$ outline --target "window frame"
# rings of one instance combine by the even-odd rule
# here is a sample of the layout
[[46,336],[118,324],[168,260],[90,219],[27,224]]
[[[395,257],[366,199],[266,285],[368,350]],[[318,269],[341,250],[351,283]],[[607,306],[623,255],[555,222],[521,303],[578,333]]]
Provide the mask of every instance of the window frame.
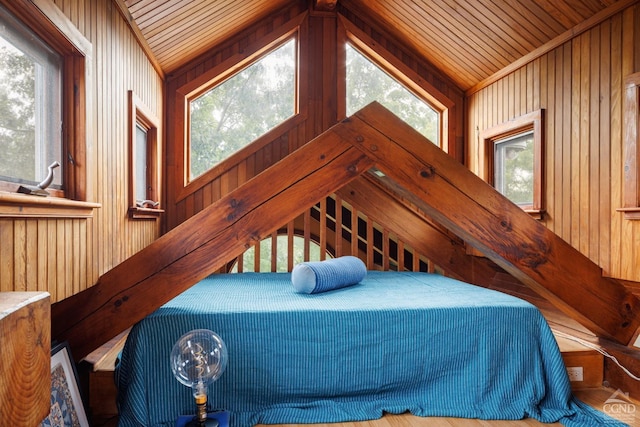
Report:
[[495,145],[505,139],[533,131],[534,151],[534,163],[533,170],[534,174],[533,197],[533,205],[525,205],[520,207],[535,219],[542,220],[545,212],[544,201],[544,146],[545,142],[544,131],[544,109],[540,109],[518,117],[498,125],[485,129],[479,133],[479,153],[484,154],[484,159],[479,162],[479,175],[493,187],[495,172],[494,166],[495,158]]
[[[243,65],[231,73],[225,73],[210,81],[193,92],[187,98],[186,113],[187,121],[185,125],[188,137],[186,142],[185,177],[185,182],[188,184],[196,180],[208,171],[215,168],[219,165],[239,152],[245,152],[246,147],[252,145],[255,141],[259,140],[265,135],[269,134],[276,128],[288,121],[299,113],[298,81],[299,57],[299,38],[293,35],[279,40],[277,43],[271,44],[269,48],[251,56]],[[230,153],[222,160],[214,164],[202,173],[192,177],[191,148],[191,139],[190,135],[191,125],[191,104],[197,101],[230,80],[247,70],[289,43],[293,43],[294,57],[295,69],[294,67],[293,108],[293,113],[263,134],[252,140],[235,152]]]
[[[93,198],[92,176],[88,172],[88,165],[92,164],[91,154],[92,136],[90,85],[91,81],[92,45],[51,0],[21,1],[0,0],[1,4],[49,45],[55,51],[62,56],[63,66],[62,89],[62,140],[64,169],[62,180],[62,190],[51,189],[45,204],[40,196],[14,195],[19,184],[7,181],[0,181],[0,216],[87,217],[92,215],[92,210],[101,206],[97,203],[87,202]],[[22,207],[18,212],[15,208],[18,204]]]
[[640,71],[626,76],[624,80],[623,109],[623,154],[624,158],[623,173],[623,207],[616,210],[623,213],[626,220],[640,220]]
[[[128,211],[130,219],[156,219],[165,211],[161,208],[160,167],[159,120],[133,91],[129,89],[128,94],[129,121],[128,126],[129,148],[129,207]],[[152,207],[144,206],[138,206],[136,198],[136,181],[138,164],[136,152],[137,138],[136,131],[138,124],[145,129],[147,137],[146,146],[146,179],[147,187],[145,199],[157,202],[157,206]]]
[[[175,135],[176,145],[182,147],[177,151],[176,164],[176,201],[179,202],[206,185],[224,172],[230,169],[241,160],[251,155],[304,121],[306,117],[306,103],[299,100],[306,99],[306,86],[304,81],[306,74],[301,68],[304,61],[304,55],[301,45],[305,39],[305,31],[302,22],[305,16],[286,23],[274,33],[252,43],[244,48],[241,53],[232,56],[196,78],[177,88],[175,95],[175,102],[176,122]],[[188,176],[189,136],[190,125],[188,119],[189,101],[199,96],[211,88],[236,74],[270,52],[293,38],[296,40],[296,74],[295,107],[294,115],[191,181]]]
[[[19,163],[14,163],[13,167],[17,167],[22,160],[29,160],[28,167],[33,169],[34,176],[27,177],[24,169],[19,168],[9,171],[2,179],[6,182],[35,186],[47,176],[47,168],[55,161],[63,166],[62,157],[62,136],[60,125],[62,118],[62,94],[63,58],[27,26],[4,7],[0,6],[0,13],[8,15],[2,20],[7,23],[3,37],[12,48],[8,49],[9,54],[16,53],[31,64],[33,72],[33,93],[25,93],[26,97],[33,101],[33,135],[34,139],[24,140],[21,146],[33,152],[33,158],[26,157],[10,159]],[[61,188],[63,167],[55,170],[55,178],[47,189],[48,192]]]
[[[455,153],[455,143],[451,139],[456,134],[449,119],[450,109],[456,106],[454,102],[401,61],[381,46],[355,25],[339,15],[341,25],[339,25],[339,46],[343,46],[348,43],[407,89],[428,104],[440,114],[439,132],[439,144],[433,144],[438,146],[444,151],[455,157],[460,153]],[[346,49],[338,48],[337,59],[339,65],[338,92],[338,103],[337,110],[339,120],[346,118]]]

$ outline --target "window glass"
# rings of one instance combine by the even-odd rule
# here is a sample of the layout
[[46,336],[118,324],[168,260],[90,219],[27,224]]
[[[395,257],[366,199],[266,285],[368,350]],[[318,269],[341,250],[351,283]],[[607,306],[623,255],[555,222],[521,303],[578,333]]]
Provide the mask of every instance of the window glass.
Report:
[[261,136],[296,113],[296,64],[297,60],[295,39],[292,39],[217,86],[211,89],[189,103],[190,124],[190,164],[189,179],[195,178]]
[[[38,184],[48,175],[47,167],[57,160],[62,165],[61,129],[62,115],[61,108],[62,88],[61,81],[62,59],[26,27],[13,18],[6,10],[0,7],[0,180],[30,184]],[[52,188],[62,188],[62,168],[56,170]]]
[[[287,272],[288,268],[288,239],[287,235],[277,235],[277,272]],[[260,243],[260,252],[261,256],[260,263],[260,272],[271,272],[271,254],[272,237],[264,238]],[[293,266],[304,261],[304,238],[300,236],[293,236]],[[243,257],[243,272],[255,272],[255,248],[253,247],[244,252]],[[320,261],[320,245],[315,242],[310,241],[309,253],[310,261]],[[230,272],[234,273],[238,272],[237,262],[233,267]],[[326,252],[326,258],[332,258],[331,254]]]
[[532,131],[509,138],[496,141],[494,147],[494,185],[497,190],[516,204],[523,206],[533,205],[534,199],[534,135]]
[[147,174],[148,170],[147,165],[147,154],[148,150],[147,143],[147,129],[139,123],[136,123],[136,142],[135,146],[136,151],[135,160],[136,158],[135,173],[136,174],[135,181],[135,195],[136,201],[143,201],[149,198],[147,192],[148,183],[147,180]]
[[439,113],[378,66],[350,45],[346,43],[346,106],[347,116],[351,115],[372,102],[377,101],[434,143],[439,146]]

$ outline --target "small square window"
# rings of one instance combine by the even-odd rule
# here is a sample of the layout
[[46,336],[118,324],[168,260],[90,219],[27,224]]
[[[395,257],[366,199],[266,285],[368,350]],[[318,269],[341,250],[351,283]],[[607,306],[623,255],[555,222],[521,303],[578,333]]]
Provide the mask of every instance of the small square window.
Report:
[[534,152],[533,131],[529,131],[503,140],[496,141],[494,145],[494,187],[513,202],[520,206],[533,206],[534,202]]
[[485,154],[484,162],[480,163],[480,175],[491,184],[502,194],[537,219],[541,219],[544,212],[543,194],[544,190],[543,163],[544,135],[543,126],[544,110],[538,110],[485,130],[480,133],[481,152]]

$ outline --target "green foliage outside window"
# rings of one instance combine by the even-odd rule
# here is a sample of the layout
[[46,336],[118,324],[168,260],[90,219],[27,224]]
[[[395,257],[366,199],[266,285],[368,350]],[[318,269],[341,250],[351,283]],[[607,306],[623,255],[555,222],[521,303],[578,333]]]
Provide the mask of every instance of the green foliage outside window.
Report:
[[348,117],[373,101],[377,101],[434,143],[439,145],[439,113],[375,64],[347,43],[346,48],[346,97],[347,113]]
[[[288,272],[288,235],[277,235],[277,253],[276,272]],[[259,272],[271,272],[271,253],[272,237],[264,238],[260,243],[260,252],[261,256]],[[293,236],[293,266],[304,261],[304,238],[299,236]],[[252,247],[243,253],[243,272],[251,272],[255,271],[255,248]],[[309,252],[310,250],[310,261],[320,261],[320,246],[314,242],[310,242]],[[231,271],[232,272],[237,272],[237,263]],[[325,258],[331,258],[331,254],[327,253]]]
[[0,6],[0,179],[13,182],[37,184],[47,175],[47,167],[57,160],[62,166],[53,181],[53,187],[61,188],[63,163],[62,153],[62,57],[8,11]]
[[296,110],[296,41],[292,39],[227,80],[190,102],[190,179],[197,177],[295,114]]
[[16,178],[32,182],[36,181],[35,159],[35,66],[34,61],[0,37],[0,176],[7,178]]
[[505,141],[497,141],[495,145],[495,188],[513,202],[522,206],[533,205],[534,193],[534,147],[533,132],[529,132]]

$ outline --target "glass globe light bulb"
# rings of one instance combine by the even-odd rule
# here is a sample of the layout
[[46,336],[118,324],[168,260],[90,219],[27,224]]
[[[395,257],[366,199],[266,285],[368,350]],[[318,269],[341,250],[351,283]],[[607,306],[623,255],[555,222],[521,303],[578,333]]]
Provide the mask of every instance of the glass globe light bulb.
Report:
[[226,368],[228,355],[225,343],[215,332],[205,329],[196,329],[185,334],[175,343],[171,352],[171,366],[173,374],[179,382],[193,389],[193,394],[198,408],[197,425],[205,425],[206,419],[207,388],[209,384],[217,380],[222,374]]

